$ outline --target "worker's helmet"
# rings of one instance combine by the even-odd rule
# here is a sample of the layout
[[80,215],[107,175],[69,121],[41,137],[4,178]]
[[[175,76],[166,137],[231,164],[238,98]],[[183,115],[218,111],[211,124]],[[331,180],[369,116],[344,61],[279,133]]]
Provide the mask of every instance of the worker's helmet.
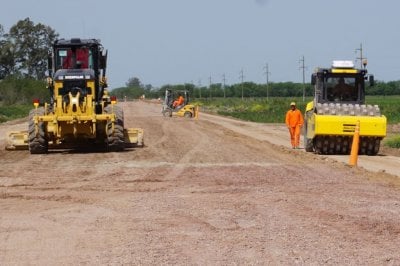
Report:
[[290,105],[291,106],[296,106],[296,103],[295,102],[291,102]]

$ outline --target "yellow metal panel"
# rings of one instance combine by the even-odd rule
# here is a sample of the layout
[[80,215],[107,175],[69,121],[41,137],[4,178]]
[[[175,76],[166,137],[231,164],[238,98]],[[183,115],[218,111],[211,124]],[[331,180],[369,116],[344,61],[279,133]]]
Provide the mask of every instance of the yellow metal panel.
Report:
[[59,96],[59,89],[63,87],[63,82],[61,81],[55,81],[54,84],[54,94],[56,97]]
[[360,121],[360,136],[369,136],[386,137],[386,116],[377,117],[357,116],[342,116],[320,115],[315,115],[315,135],[353,135],[355,126],[357,121]]
[[358,73],[358,70],[356,69],[332,69],[332,73],[349,73],[354,74]]
[[307,102],[306,108],[306,112],[312,110],[313,110],[314,106],[314,102],[312,101],[308,103]]
[[91,88],[92,93],[92,97],[94,98],[96,97],[95,92],[95,84],[94,80],[91,80],[87,81],[87,87],[90,88]]
[[53,122],[54,118],[54,116],[50,115],[46,115],[48,116],[38,116],[38,121],[51,122]]
[[62,115],[64,116],[59,116],[57,117],[57,121],[73,121],[74,117],[70,115]]
[[125,145],[127,147],[134,147],[138,146],[140,147],[144,145],[144,130],[140,128],[127,128],[129,129],[124,129],[124,133]]
[[115,120],[115,114],[99,114],[95,116],[95,119],[98,120]]
[[8,133],[6,141],[6,147],[5,145],[6,150],[24,150],[28,149],[28,132],[26,131],[13,131]]

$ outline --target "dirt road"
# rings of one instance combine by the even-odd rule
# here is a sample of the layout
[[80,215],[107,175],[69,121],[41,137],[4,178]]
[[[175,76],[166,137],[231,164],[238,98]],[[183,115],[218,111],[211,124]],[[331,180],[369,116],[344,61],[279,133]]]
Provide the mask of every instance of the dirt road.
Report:
[[[352,168],[332,157],[318,156],[298,150],[288,149],[288,136],[282,125],[259,125],[201,114],[199,120],[161,117],[161,106],[142,102],[124,103],[126,127],[142,127],[145,131],[145,147],[118,153],[91,153],[55,151],[45,155],[31,155],[26,151],[7,152],[1,149],[0,196],[0,261],[2,265],[109,264],[199,264],[203,265],[250,264],[347,264],[400,265],[400,178],[381,171],[380,166],[371,172],[361,168]],[[4,146],[4,133],[9,130],[25,128],[26,123],[0,124],[0,145]]]

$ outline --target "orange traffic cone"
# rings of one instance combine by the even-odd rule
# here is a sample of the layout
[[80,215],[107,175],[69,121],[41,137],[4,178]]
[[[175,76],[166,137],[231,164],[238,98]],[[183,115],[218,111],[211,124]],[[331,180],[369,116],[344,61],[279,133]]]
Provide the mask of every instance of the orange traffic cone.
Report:
[[359,143],[359,135],[360,125],[360,121],[357,121],[353,138],[351,151],[349,163],[350,166],[357,166],[358,157]]

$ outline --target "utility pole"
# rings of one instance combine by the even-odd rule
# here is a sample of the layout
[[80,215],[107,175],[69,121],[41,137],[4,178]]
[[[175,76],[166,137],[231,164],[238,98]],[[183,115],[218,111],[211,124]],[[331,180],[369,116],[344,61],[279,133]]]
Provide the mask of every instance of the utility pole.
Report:
[[209,79],[209,96],[211,101],[212,95],[211,88],[212,82],[212,78],[210,74]]
[[239,78],[241,79],[241,96],[243,102],[244,99],[244,86],[243,88],[244,84],[244,73],[243,69],[241,69]]
[[201,91],[201,79],[198,80],[199,94],[199,98],[201,99],[202,98]]
[[303,103],[305,100],[305,71],[306,67],[305,65],[305,61],[304,54],[301,59],[299,61],[300,65],[300,69],[302,69],[303,83]]
[[269,101],[269,74],[272,74],[269,71],[269,66],[267,62],[264,68],[265,72],[264,73],[266,76],[266,80],[267,96],[267,101]]
[[360,60],[360,65],[361,69],[366,67],[367,63],[367,58],[363,57],[363,52],[362,43],[360,43],[360,47],[356,49],[355,48],[355,52],[359,51],[360,52],[360,56],[355,58],[357,59],[355,60]]
[[226,97],[225,91],[225,87],[226,79],[225,74],[224,72],[222,76],[223,86],[223,93],[225,99]]

